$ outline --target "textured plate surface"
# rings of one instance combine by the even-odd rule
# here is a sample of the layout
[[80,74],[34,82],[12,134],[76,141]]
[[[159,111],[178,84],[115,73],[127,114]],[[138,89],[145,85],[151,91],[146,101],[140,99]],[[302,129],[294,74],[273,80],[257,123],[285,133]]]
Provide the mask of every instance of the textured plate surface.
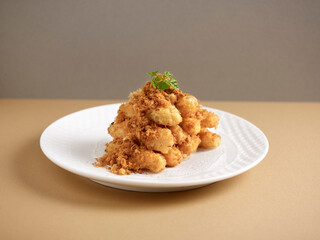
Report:
[[103,155],[105,147],[105,143],[111,141],[112,137],[107,132],[107,128],[114,119],[120,104],[112,104],[87,109],[67,115],[51,124],[43,133],[40,140],[41,149],[50,160],[59,166],[69,171],[82,176],[87,177],[98,183],[117,188],[135,191],[161,192],[185,190],[199,187],[243,173],[258,164],[266,155],[269,147],[267,138],[262,131],[248,121],[229,113],[215,109],[205,108],[219,115],[220,119],[220,124],[216,132],[221,135],[222,141],[221,146],[213,150],[201,150],[192,154],[179,165],[173,168],[167,168],[162,172],[155,174],[149,173],[121,176],[110,173],[107,169],[94,167],[94,159]]

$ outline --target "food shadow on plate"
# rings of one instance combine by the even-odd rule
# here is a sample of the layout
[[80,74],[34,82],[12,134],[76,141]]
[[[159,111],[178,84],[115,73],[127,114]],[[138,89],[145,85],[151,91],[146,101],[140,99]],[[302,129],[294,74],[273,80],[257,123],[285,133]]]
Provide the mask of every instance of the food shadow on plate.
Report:
[[52,202],[56,201],[72,205],[87,205],[93,208],[104,208],[113,211],[130,210],[135,211],[140,209],[168,207],[177,204],[184,204],[195,203],[207,198],[213,198],[232,190],[237,185],[240,183],[244,176],[239,176],[209,185],[204,187],[186,191],[165,193],[155,193],[135,192],[115,189],[98,184],[86,178],[78,176],[63,169],[53,164],[42,152],[39,145],[38,136],[25,142],[25,145],[20,147],[12,163],[11,169],[25,190],[41,196]]

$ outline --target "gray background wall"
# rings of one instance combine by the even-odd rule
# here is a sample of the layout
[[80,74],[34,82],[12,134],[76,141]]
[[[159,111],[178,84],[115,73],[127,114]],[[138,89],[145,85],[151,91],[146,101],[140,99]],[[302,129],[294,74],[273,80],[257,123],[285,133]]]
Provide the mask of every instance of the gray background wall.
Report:
[[94,0],[90,1],[66,0],[51,1],[35,0],[0,0],[0,98],[75,98],[120,99],[126,98],[128,93],[143,85],[148,78],[145,72],[155,70],[168,70],[174,73],[182,90],[193,94],[203,100],[259,100],[320,101],[320,1],[296,1],[292,0],[248,1],[231,0],[211,1],[196,0],[192,1],[106,1]]

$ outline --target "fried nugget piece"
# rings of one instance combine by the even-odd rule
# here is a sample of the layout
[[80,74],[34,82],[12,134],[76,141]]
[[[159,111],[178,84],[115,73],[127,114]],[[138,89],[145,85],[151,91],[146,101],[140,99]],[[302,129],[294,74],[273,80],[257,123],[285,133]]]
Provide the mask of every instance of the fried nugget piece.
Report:
[[158,151],[163,153],[167,153],[169,149],[175,142],[174,137],[169,129],[159,127],[155,125],[146,126],[143,130],[136,128],[136,125],[129,120],[124,121],[119,123],[112,123],[108,129],[109,134],[115,139],[117,138],[122,139],[128,136],[134,137],[139,140],[142,144],[146,146],[147,149],[152,150]]
[[172,105],[171,105],[167,108],[161,108],[147,111],[147,116],[156,123],[159,124],[167,126],[173,126],[179,124],[182,120],[182,118],[177,108]]
[[193,96],[188,94],[183,94],[185,95],[181,98],[179,98],[176,104],[176,106],[180,112],[183,117],[194,114],[198,109],[199,103],[198,99]]
[[169,99],[171,103],[171,104],[175,104],[177,101],[177,95],[174,94],[174,93],[170,93],[172,94],[169,94]]
[[187,133],[183,131],[183,129],[178,125],[170,127],[169,128],[171,131],[173,135],[175,140],[175,144],[179,144],[183,143],[186,139],[187,137]]
[[200,130],[199,136],[201,141],[199,145],[200,148],[209,149],[215,148],[219,146],[221,143],[221,138],[218,134],[210,132],[210,131],[204,128]]
[[183,120],[181,124],[182,129],[190,135],[195,135],[199,133],[201,129],[201,127],[200,120],[199,120],[195,118],[183,118]]
[[171,167],[173,167],[181,163],[181,162],[183,158],[182,154],[179,149],[175,147],[171,147],[168,152],[167,154],[163,154],[166,160],[166,166]]
[[204,128],[217,128],[219,123],[219,116],[214,113],[210,112],[205,109],[202,109],[201,114],[202,114],[201,127]]
[[178,146],[178,147],[182,154],[189,155],[194,152],[196,152],[199,145],[201,141],[199,136],[195,135],[193,136],[188,136],[185,142],[179,145]]
[[163,155],[154,152],[146,149],[144,146],[140,146],[136,144],[134,140],[129,138],[123,139],[116,139],[111,142],[107,144],[106,153],[101,158],[97,159],[97,163],[95,165],[99,167],[104,166],[111,166],[110,168],[111,172],[122,175],[131,173],[131,171],[137,172],[143,170],[148,170],[152,172],[160,172],[165,168],[166,164],[166,160]]
[[137,112],[136,112],[134,107],[133,105],[129,103],[125,103],[125,104],[120,105],[119,110],[119,112],[125,113],[123,114],[128,118],[132,118],[136,116]]
[[153,150],[158,151],[162,153],[168,153],[169,149],[174,143],[174,138],[171,131],[169,130],[170,129],[151,126],[147,126],[145,131],[141,133],[140,139],[143,144],[150,150]]
[[167,167],[172,167],[176,166],[181,163],[183,157],[182,154],[179,149],[175,147],[171,147],[168,152],[167,154],[163,154],[163,155],[167,162]]
[[129,134],[130,130],[128,127],[127,122],[128,121],[124,121],[119,123],[114,123],[114,122],[109,126],[108,131],[110,135],[114,138],[119,138],[121,139],[125,137]]
[[129,160],[133,165],[135,170],[143,169],[148,170],[155,173],[159,172],[165,169],[166,164],[167,164],[166,160],[162,154],[156,153],[152,151],[141,148],[140,150],[135,152],[129,159]]

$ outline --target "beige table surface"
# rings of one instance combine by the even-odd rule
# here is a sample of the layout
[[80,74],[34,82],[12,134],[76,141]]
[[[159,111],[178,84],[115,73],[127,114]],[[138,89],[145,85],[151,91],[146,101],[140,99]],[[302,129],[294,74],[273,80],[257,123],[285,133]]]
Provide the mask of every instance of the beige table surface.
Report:
[[270,141],[270,150],[265,159],[257,166],[244,174],[198,189],[184,192],[168,193],[143,193],[129,192],[105,187],[63,170],[52,163],[43,155],[39,146],[39,139],[42,132],[51,122],[67,114],[84,108],[111,103],[116,101],[76,100],[11,100],[1,99],[0,105],[0,239],[180,239],[320,239],[320,103],[236,102],[202,102],[207,106],[213,107],[236,114],[254,123],[264,131]]

